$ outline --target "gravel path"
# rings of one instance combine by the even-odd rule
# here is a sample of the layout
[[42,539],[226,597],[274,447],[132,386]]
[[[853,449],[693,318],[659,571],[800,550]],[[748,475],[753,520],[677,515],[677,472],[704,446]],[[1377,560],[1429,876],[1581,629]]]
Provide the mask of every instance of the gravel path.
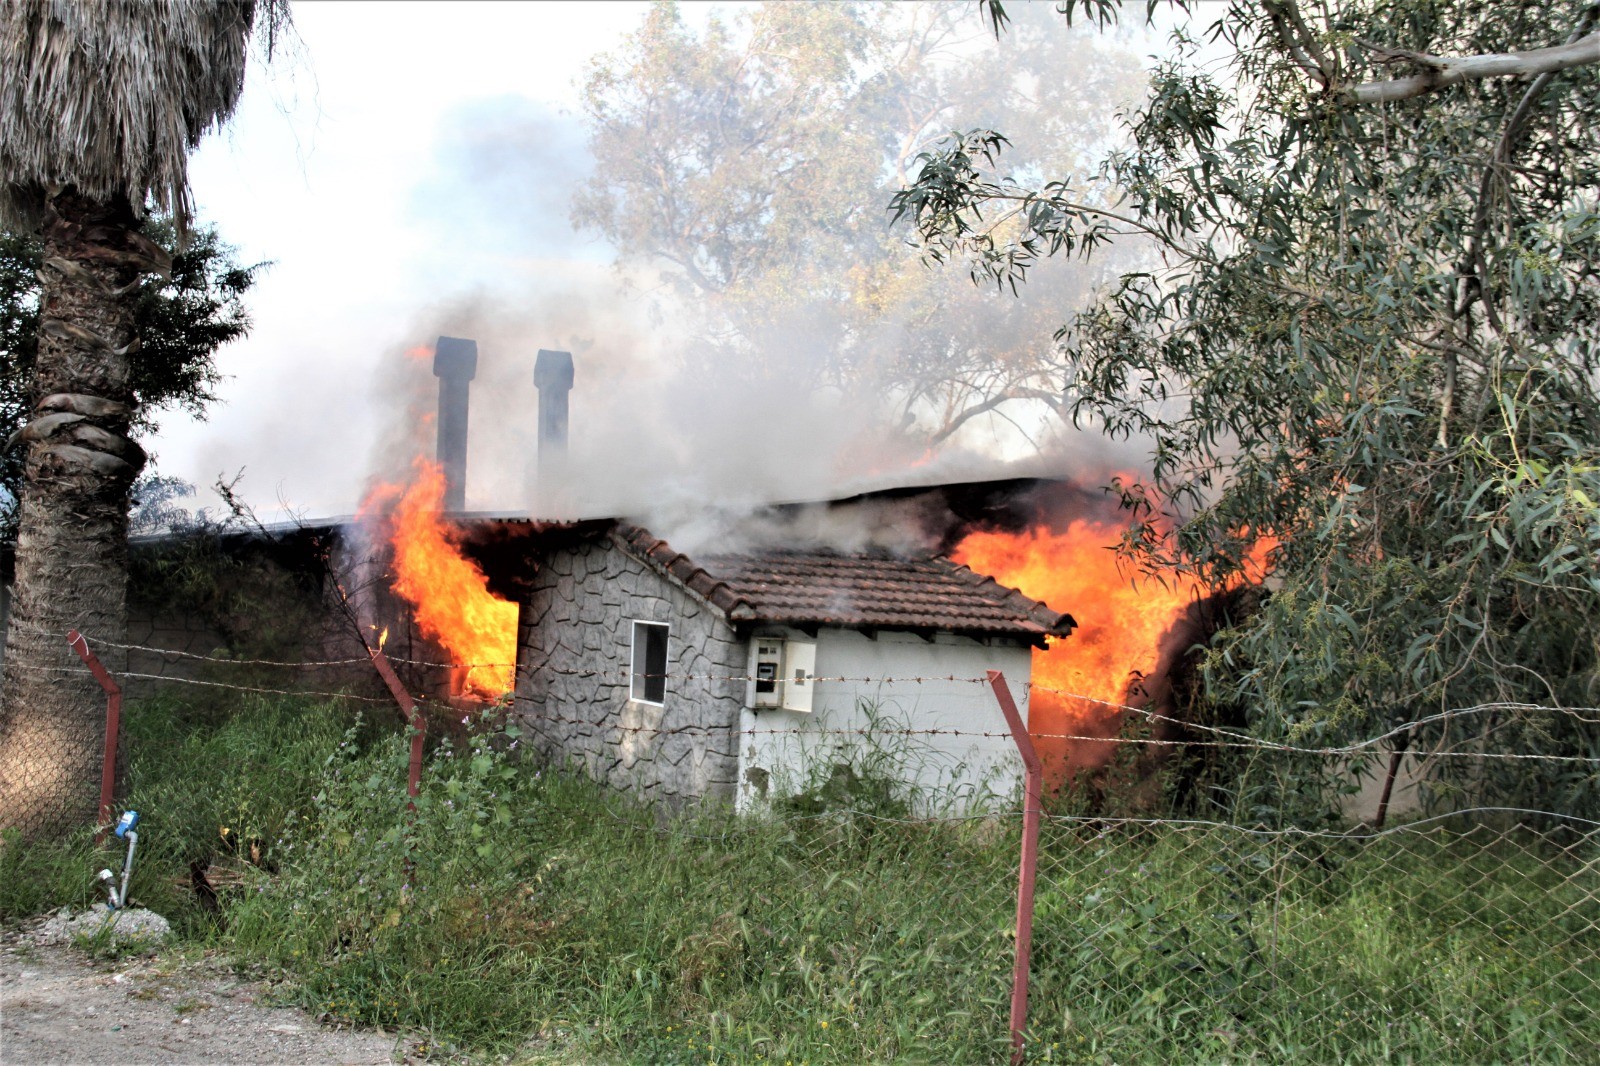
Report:
[[370,1031],[330,1031],[299,1010],[261,1005],[262,986],[239,977],[221,959],[173,954],[99,962],[70,947],[37,945],[26,932],[0,932],[0,1062],[8,1066],[30,1064],[106,1064],[110,1066],[177,1066],[181,1064],[345,1064],[363,1066],[421,1061],[417,1039]]

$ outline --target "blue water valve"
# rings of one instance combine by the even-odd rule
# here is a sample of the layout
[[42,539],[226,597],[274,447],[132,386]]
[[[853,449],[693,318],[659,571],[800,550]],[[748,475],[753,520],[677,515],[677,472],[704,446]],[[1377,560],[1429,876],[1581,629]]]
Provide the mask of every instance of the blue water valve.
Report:
[[121,817],[115,827],[114,832],[117,837],[123,838],[138,825],[140,817],[137,811],[128,810]]

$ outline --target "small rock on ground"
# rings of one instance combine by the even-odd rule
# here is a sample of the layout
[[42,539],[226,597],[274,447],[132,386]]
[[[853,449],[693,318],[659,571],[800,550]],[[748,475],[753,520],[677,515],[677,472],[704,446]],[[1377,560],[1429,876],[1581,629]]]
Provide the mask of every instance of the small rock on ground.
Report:
[[170,925],[164,917],[148,909],[132,908],[112,911],[104,907],[96,907],[75,915],[65,909],[43,923],[34,934],[35,941],[42,945],[72,944],[82,939],[96,940],[102,936],[106,937],[106,947],[120,951],[145,951],[155,949],[171,935]]

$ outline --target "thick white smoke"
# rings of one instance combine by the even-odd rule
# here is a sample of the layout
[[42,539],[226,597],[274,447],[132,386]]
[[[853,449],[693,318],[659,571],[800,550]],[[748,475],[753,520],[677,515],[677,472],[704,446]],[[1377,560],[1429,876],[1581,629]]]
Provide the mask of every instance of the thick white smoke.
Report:
[[[1072,430],[1038,401],[1007,403],[930,447],[925,426],[948,416],[929,399],[908,425],[903,367],[924,361],[937,369],[952,350],[980,354],[950,371],[980,378],[985,344],[1010,361],[1050,354],[1052,332],[1103,278],[1100,267],[1058,260],[1040,264],[1020,293],[978,292],[959,265],[931,271],[908,255],[902,268],[916,299],[899,299],[893,283],[873,288],[874,316],[843,306],[814,272],[794,271],[816,289],[788,291],[759,313],[740,344],[717,344],[709,300],[671,281],[671,266],[640,258],[611,269],[612,251],[589,234],[562,233],[556,216],[594,169],[575,119],[519,98],[502,98],[459,109],[439,138],[436,164],[419,186],[419,198],[441,202],[439,239],[469,235],[493,271],[478,270],[469,291],[452,293],[444,270],[437,302],[418,309],[371,376],[370,406],[384,413],[366,467],[380,481],[405,480],[415,455],[432,455],[437,382],[431,376],[432,345],[440,334],[477,340],[480,360],[471,392],[467,510],[553,518],[628,516],[687,551],[763,541],[914,547],[926,536],[915,523],[882,511],[847,521],[833,511],[766,513],[769,504],[834,498],[886,486],[1018,476],[1064,477],[1084,481],[1141,464],[1145,442],[1111,442],[1096,432]],[[572,351],[576,369],[567,453],[539,462],[534,358],[540,348]],[[1090,84],[1097,76],[1080,65],[1098,54],[1087,45],[1059,53],[1080,64],[1053,84]],[[1088,138],[1114,128],[1108,111],[1126,100],[1106,98],[1107,115],[1073,119]],[[949,116],[951,121],[1024,122],[998,105],[982,114]],[[1056,90],[1032,73],[1014,86],[1019,100]],[[1066,33],[1059,19],[1029,11],[1033,33]],[[1106,146],[1086,141],[1074,150],[1086,159]],[[1127,54],[1107,54],[1106,63],[1127,69]],[[961,47],[1008,47],[977,39]]]

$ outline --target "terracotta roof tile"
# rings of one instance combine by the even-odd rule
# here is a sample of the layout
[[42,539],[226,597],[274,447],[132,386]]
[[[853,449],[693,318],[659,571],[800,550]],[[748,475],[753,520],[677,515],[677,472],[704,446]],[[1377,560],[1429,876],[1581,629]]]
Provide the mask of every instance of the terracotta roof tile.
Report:
[[939,556],[909,558],[872,554],[846,554],[814,550],[769,550],[740,554],[711,554],[692,560],[640,527],[619,523],[612,534],[621,545],[707,600],[734,621],[958,632],[968,634],[1021,636],[1037,642],[1048,636],[1065,636],[1077,625],[1072,618],[991,579]]

